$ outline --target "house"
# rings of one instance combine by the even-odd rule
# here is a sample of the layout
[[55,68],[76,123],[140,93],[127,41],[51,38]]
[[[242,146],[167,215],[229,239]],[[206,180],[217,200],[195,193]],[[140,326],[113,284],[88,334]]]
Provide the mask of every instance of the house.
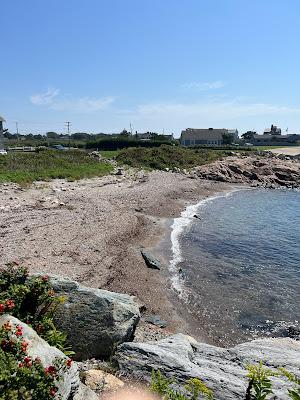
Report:
[[276,126],[272,124],[270,128],[265,129],[263,135],[281,135],[281,129]]
[[0,116],[0,150],[3,150],[4,148],[4,143],[3,128],[3,122],[5,122],[5,119],[4,118]]
[[238,130],[218,129],[213,128],[203,129],[198,129],[188,128],[181,132],[181,137],[180,141],[183,146],[205,145],[208,146],[219,146],[223,144],[224,140],[224,136],[232,135],[234,138],[238,138]]
[[262,145],[265,146],[284,146],[296,144],[300,139],[300,135],[296,134],[291,134],[281,135],[281,129],[276,126],[272,124],[270,128],[264,130],[263,134],[259,135],[254,132],[249,131],[242,135],[247,141],[256,146]]
[[247,140],[252,144],[257,146],[261,145],[266,146],[282,146],[293,145],[297,144],[298,140],[300,143],[300,135],[298,134],[279,135],[279,134],[274,135],[266,134],[265,133],[261,135],[255,134],[254,133],[253,138]]

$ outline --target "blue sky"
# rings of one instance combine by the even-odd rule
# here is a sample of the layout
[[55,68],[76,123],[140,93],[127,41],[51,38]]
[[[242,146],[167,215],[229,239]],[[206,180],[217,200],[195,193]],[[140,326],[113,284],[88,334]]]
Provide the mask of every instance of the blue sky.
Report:
[[181,130],[188,127],[216,127],[237,128],[242,132],[248,129],[261,131],[273,122],[292,132],[300,132],[300,26],[299,22],[300,2],[296,0],[87,0],[12,0],[1,2],[1,32],[0,39],[2,55],[0,82],[0,112],[7,120],[6,126],[14,133],[16,120],[22,132],[43,133],[50,130],[65,132],[64,121],[72,121],[72,131],[118,132],[132,124],[134,130],[142,131],[173,132],[178,136]]

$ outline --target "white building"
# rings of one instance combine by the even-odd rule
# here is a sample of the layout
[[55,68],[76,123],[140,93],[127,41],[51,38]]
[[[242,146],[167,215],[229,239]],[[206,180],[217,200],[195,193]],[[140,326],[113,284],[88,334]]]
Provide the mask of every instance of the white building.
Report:
[[238,130],[229,130],[224,128],[220,129],[209,128],[207,129],[198,129],[188,128],[181,132],[181,138],[180,140],[182,145],[185,146],[205,145],[210,146],[218,146],[222,145],[224,140],[224,136],[229,135],[233,136],[234,140],[238,138]]

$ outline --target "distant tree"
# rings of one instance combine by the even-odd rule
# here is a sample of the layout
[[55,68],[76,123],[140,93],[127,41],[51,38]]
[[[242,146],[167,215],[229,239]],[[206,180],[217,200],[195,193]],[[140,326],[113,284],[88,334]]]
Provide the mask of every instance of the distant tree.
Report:
[[46,134],[47,138],[52,139],[56,139],[60,136],[55,132],[50,131],[52,132],[47,132]]
[[129,132],[125,129],[123,129],[120,134],[120,135],[124,136],[128,136],[126,137],[130,136],[130,132]]
[[3,134],[4,138],[11,139],[13,139],[15,135],[10,133],[7,129],[5,130],[4,130]]
[[71,137],[72,139],[77,140],[85,140],[90,138],[90,134],[83,132],[78,132],[71,135]]
[[251,140],[255,137],[253,136],[257,133],[254,131],[248,131],[241,135],[241,137],[245,140]]
[[230,133],[226,133],[222,135],[223,140],[223,144],[228,145],[232,144],[234,140],[234,135]]

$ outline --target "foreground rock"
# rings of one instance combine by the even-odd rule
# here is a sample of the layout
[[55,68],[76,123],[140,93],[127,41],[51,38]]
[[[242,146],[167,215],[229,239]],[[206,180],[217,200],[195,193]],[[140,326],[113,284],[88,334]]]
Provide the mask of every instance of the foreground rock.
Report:
[[300,187],[300,162],[297,160],[282,160],[273,156],[264,155],[264,157],[256,156],[240,157],[236,156],[217,161],[211,164],[202,166],[195,168],[193,174],[201,178],[223,182],[238,183],[244,183],[256,186],[271,187],[286,187],[295,188]]
[[[53,365],[55,358],[67,358],[59,349],[51,346],[44,340],[31,328],[16,318],[9,315],[4,315],[0,317],[0,327],[2,327],[4,323],[9,322],[14,326],[20,325],[23,329],[23,337],[28,343],[28,355],[34,359],[39,357],[44,368]],[[82,400],[86,399],[93,400],[98,398],[94,392],[82,385],[79,379],[79,375],[76,363],[72,363],[71,367],[63,374],[63,379],[58,382],[58,394],[62,400],[70,400],[74,398],[78,400]]]
[[76,354],[76,360],[92,358],[104,358],[109,357],[116,346],[121,343],[132,340],[136,326],[140,318],[139,306],[134,297],[124,294],[120,294],[103,290],[85,287],[74,281],[52,276],[51,282],[57,295],[66,297],[66,301],[58,310],[55,316],[57,327],[68,334],[68,342],[72,347]]
[[[179,382],[183,382],[192,377],[197,377],[203,380],[214,393],[216,400],[230,400],[245,399],[247,384],[245,366],[262,361],[271,368],[285,367],[294,374],[299,374],[300,362],[300,343],[291,339],[262,339],[242,344],[230,349],[221,348],[198,342],[192,338],[181,334],[177,334],[156,342],[142,343],[124,343],[119,347],[115,357],[121,372],[136,378],[150,381],[152,369],[159,370],[166,376],[176,378]],[[274,386],[274,395],[270,399],[288,399],[287,389],[291,385],[281,378],[273,378]]]
[[99,394],[110,391],[115,391],[120,389],[124,387],[124,383],[120,379],[113,375],[108,373],[101,370],[93,369],[94,370],[89,370],[82,373],[82,379],[85,385],[95,392]]

